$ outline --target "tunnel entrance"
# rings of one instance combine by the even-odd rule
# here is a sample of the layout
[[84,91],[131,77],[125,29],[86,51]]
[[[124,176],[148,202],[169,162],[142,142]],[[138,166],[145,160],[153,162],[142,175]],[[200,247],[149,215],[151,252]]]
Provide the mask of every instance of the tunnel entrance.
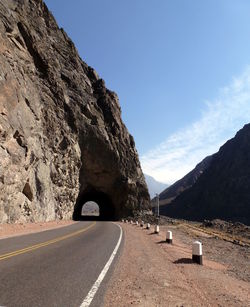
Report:
[[101,221],[115,220],[115,208],[111,200],[107,194],[100,192],[92,190],[93,191],[84,192],[79,194],[74,210],[73,217],[74,220],[103,220]]

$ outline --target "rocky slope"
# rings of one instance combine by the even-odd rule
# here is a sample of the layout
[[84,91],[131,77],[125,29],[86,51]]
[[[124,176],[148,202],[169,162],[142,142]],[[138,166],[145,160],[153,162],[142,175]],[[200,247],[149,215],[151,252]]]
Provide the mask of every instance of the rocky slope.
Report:
[[194,185],[194,184],[200,176],[210,164],[212,160],[213,156],[214,155],[211,155],[202,160],[194,169],[182,178],[181,179],[177,181],[169,187],[164,190],[160,195],[160,200],[161,202],[165,201],[169,203],[184,191]]
[[59,29],[56,22],[42,0],[0,0],[0,173],[0,222],[45,221],[56,219],[68,219],[72,217],[75,205],[87,200],[97,200],[106,205],[113,206],[113,217],[117,217],[130,213],[137,208],[138,202],[147,208],[149,202],[149,196],[139,161],[133,138],[128,132],[121,119],[121,111],[117,95],[106,88],[104,82],[93,69],[81,60],[74,45],[63,29]]
[[174,217],[196,220],[220,218],[225,220],[238,221],[250,225],[250,124],[247,124],[238,132],[234,138],[230,140],[221,147],[218,153],[215,154],[210,165],[199,178],[193,186],[182,193],[168,206],[164,206],[164,214]]

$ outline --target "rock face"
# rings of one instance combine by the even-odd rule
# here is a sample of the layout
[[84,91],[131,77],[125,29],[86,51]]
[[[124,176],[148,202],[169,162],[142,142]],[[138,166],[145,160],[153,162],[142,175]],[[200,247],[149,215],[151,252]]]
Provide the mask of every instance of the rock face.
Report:
[[237,221],[250,225],[250,124],[247,124],[238,132],[234,138],[230,140],[221,147],[218,153],[215,154],[209,166],[190,189],[188,189],[179,195],[169,206],[165,206],[164,213],[169,216],[194,220],[213,219],[218,218],[226,220]]
[[133,138],[128,132],[121,119],[121,111],[117,95],[106,88],[104,82],[93,69],[81,60],[74,45],[63,30],[58,28],[57,24],[42,0],[0,0],[0,174],[0,222],[46,221],[56,219],[68,219],[73,216],[78,219],[83,203],[89,200],[98,202],[102,218],[117,218],[137,210],[139,203],[146,208],[149,204],[149,196],[139,161]]
[[165,200],[167,204],[168,203],[172,202],[174,199],[184,191],[189,188],[193,186],[200,176],[209,166],[212,160],[213,156],[214,155],[211,155],[202,160],[199,164],[197,164],[195,168],[181,179],[177,181],[169,187],[164,190],[160,195],[160,200],[162,204]]

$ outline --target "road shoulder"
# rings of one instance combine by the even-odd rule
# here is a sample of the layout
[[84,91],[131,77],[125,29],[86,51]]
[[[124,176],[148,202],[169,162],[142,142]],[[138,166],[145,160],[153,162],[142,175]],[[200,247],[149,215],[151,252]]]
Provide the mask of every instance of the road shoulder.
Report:
[[[182,234],[182,241],[177,235],[177,230],[173,232],[175,240],[173,245],[169,245],[165,243],[165,237],[166,229],[162,230],[160,235],[155,235],[152,230],[143,229],[134,225],[126,224],[122,224],[125,238],[123,252],[111,278],[105,298],[105,306],[128,306],[128,305],[149,307],[156,306],[246,306],[249,302],[248,294],[250,290],[249,282],[243,280],[229,273],[230,267],[221,261],[204,258],[204,266],[199,266],[191,262],[191,245],[184,243],[191,239]],[[230,248],[227,241],[224,248]]]
[[59,220],[55,221],[44,222],[30,223],[10,224],[0,224],[0,239],[3,239],[22,235],[34,233],[58,228],[63,227],[77,223],[77,222],[70,220]]

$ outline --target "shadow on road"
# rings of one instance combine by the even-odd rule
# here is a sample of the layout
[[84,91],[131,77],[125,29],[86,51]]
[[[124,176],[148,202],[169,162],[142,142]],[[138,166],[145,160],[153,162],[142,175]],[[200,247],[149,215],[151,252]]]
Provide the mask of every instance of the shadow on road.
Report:
[[98,216],[83,216],[73,219],[76,221],[108,221],[106,222],[110,221],[108,222],[112,221],[115,221],[115,219],[109,219],[104,217]]
[[156,244],[160,244],[167,243],[166,240],[162,240],[158,242],[156,242]]
[[181,258],[173,262],[175,264],[192,264],[195,263],[191,260],[193,259],[188,258]]

